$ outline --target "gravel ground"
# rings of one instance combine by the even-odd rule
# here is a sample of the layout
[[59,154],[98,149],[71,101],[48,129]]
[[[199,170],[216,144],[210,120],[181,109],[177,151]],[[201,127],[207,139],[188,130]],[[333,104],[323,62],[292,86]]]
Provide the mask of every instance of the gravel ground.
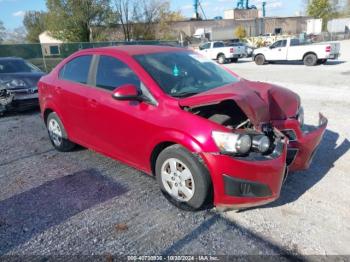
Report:
[[267,206],[238,212],[221,213],[211,210],[193,213],[181,211],[170,205],[161,194],[154,179],[136,170],[86,149],[79,149],[69,153],[59,153],[53,150],[38,112],[30,112],[20,115],[10,115],[0,118],[0,255],[101,255],[106,256],[110,254],[135,255],[160,254],[164,255],[203,254],[221,255],[270,254],[322,255],[327,254],[350,254],[350,189],[350,177],[345,175],[349,165],[350,134],[348,117],[350,113],[350,42],[343,42],[343,60],[349,62],[329,64],[308,69],[302,65],[270,65],[259,67],[247,60],[227,65],[245,78],[281,84],[295,91],[301,95],[309,122],[317,122],[317,112],[322,111],[330,120],[329,127],[313,164],[309,170],[291,174],[278,201]]

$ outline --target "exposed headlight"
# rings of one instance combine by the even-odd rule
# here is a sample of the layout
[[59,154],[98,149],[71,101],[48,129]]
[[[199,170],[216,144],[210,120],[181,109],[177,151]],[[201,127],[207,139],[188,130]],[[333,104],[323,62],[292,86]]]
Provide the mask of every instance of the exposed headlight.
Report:
[[220,150],[222,152],[245,154],[249,152],[250,150],[252,145],[252,141],[249,135],[239,134],[230,133],[214,131],[212,134],[212,136],[217,146]]
[[15,79],[13,80],[12,80],[6,83],[6,87],[10,88],[21,87],[25,87],[26,85],[26,84],[23,80]]
[[254,136],[252,143],[253,148],[257,150],[262,153],[266,153],[269,150],[270,146],[270,139],[266,136],[264,135]]
[[300,124],[301,128],[304,124],[304,111],[303,107],[300,107],[297,115],[297,119]]

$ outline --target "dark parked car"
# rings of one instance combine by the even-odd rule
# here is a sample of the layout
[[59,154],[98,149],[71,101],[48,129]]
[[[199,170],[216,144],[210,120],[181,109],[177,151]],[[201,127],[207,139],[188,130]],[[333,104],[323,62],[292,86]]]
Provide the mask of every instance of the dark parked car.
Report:
[[10,57],[8,58],[0,58],[0,114],[6,111],[11,110],[16,110],[20,111],[32,108],[38,106],[38,91],[37,84],[39,80],[44,74],[39,68],[21,58]]

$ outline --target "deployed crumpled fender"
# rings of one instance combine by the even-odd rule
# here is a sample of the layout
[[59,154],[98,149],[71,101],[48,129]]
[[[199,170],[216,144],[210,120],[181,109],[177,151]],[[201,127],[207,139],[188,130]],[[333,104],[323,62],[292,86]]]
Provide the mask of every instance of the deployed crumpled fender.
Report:
[[250,120],[254,126],[259,127],[262,123],[266,123],[276,119],[281,120],[291,117],[296,116],[300,104],[300,100],[298,95],[287,89],[265,83],[246,81],[248,80],[242,80],[239,82],[214,89],[186,98],[180,100],[179,102],[180,106],[192,108],[207,105],[219,103],[226,100],[233,100],[237,104]]

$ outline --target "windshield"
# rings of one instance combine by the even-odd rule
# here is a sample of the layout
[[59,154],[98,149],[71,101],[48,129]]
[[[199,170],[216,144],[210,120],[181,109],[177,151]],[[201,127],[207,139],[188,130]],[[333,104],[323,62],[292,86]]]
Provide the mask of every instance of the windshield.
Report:
[[16,59],[10,59],[8,60],[0,60],[0,73],[11,73],[30,72],[41,72],[39,68],[38,68],[32,64],[24,60]]
[[197,94],[212,89],[232,83],[235,83],[239,81],[236,77],[231,74],[211,60],[209,60],[195,53],[189,52],[173,52],[169,53],[159,53],[140,55],[135,56],[135,58],[141,65],[153,78],[158,84],[164,92],[174,97],[185,97]]

